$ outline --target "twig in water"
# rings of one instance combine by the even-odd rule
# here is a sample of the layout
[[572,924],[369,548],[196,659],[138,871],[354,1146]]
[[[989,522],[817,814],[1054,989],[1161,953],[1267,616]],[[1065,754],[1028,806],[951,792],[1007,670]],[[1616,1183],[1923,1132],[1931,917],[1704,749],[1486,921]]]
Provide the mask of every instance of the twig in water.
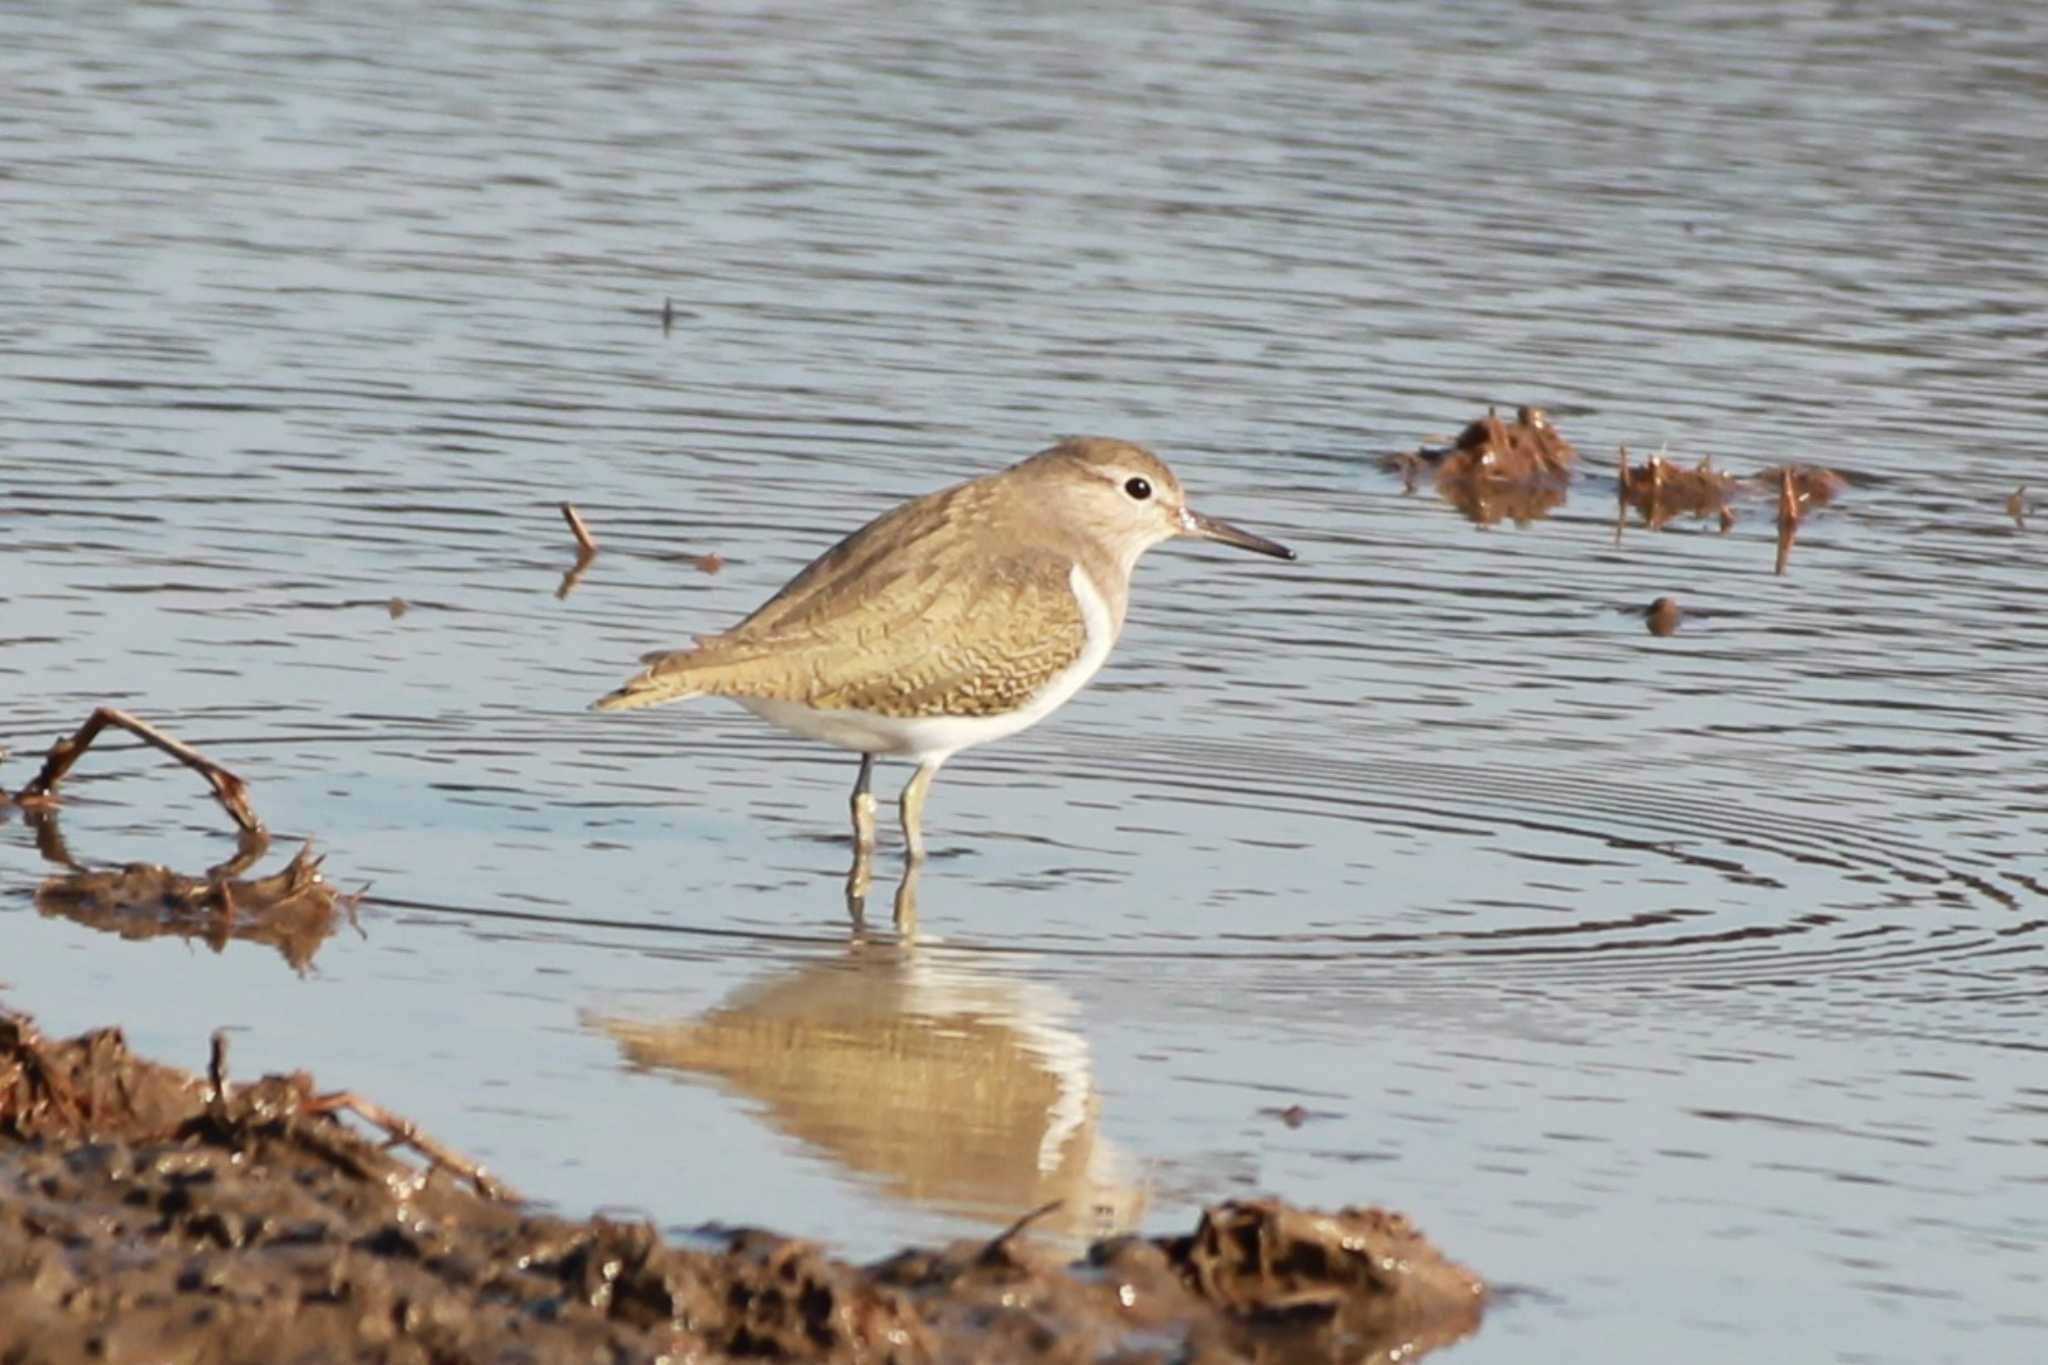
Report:
[[1621,543],[1625,527],[1628,508],[1628,492],[1630,468],[1628,451],[1624,444],[1618,447],[1618,495],[1617,518],[1615,528],[1615,542],[1617,546]]
[[1032,1223],[1062,1208],[1065,1201],[1056,1199],[1027,1212],[989,1241],[977,1258],[985,1263],[995,1258],[1007,1248],[1008,1243]]
[[577,561],[565,574],[555,594],[558,600],[564,600],[574,589],[596,556],[599,547],[573,504],[564,501],[559,508],[577,542],[579,549]]
[[576,587],[595,558],[595,553],[586,553],[579,556],[576,562],[564,575],[555,595],[558,600],[564,600]]
[[560,509],[578,544],[580,552],[584,555],[593,555],[599,547],[573,504],[565,502],[560,505]]
[[1800,516],[1799,501],[1794,489],[1791,467],[1787,466],[1780,471],[1777,550],[1775,572],[1779,576],[1785,575]]
[[343,1091],[317,1096],[307,1103],[307,1112],[329,1114],[344,1110],[351,1112],[388,1134],[394,1144],[407,1146],[422,1154],[434,1165],[445,1168],[468,1180],[479,1193],[489,1198],[511,1202],[524,1202],[518,1193],[495,1178],[480,1164],[458,1153],[421,1131],[417,1124],[351,1092]]
[[98,707],[72,737],[58,741],[51,749],[39,774],[13,798],[23,808],[46,807],[55,803],[54,789],[103,730],[110,727],[123,729],[205,776],[219,802],[245,831],[260,832],[264,827],[248,803],[247,784],[241,777],[147,723],[114,707]]
[[208,1104],[216,1108],[224,1104],[227,1097],[228,1077],[228,1047],[227,1030],[223,1028],[214,1030],[211,1036],[208,1070],[209,1089]]

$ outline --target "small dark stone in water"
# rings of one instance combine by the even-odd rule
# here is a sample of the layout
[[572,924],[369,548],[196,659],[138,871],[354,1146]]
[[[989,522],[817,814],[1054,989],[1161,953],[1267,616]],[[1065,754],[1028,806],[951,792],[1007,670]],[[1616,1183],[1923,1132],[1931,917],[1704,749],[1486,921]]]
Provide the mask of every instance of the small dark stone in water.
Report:
[[1678,630],[1682,617],[1682,611],[1677,601],[1667,595],[1654,600],[1645,611],[1645,620],[1649,632],[1660,637],[1673,635]]
[[1282,1107],[1264,1107],[1256,1111],[1260,1116],[1277,1119],[1291,1129],[1298,1129],[1311,1120],[1332,1119],[1342,1117],[1338,1112],[1310,1109],[1298,1103]]

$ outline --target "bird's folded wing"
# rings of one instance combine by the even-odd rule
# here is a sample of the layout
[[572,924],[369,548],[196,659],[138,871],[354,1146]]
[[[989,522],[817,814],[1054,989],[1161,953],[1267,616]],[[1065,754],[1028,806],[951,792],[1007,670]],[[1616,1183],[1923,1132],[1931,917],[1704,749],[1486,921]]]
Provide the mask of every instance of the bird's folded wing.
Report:
[[753,617],[725,635],[707,637],[695,648],[649,657],[647,670],[613,695],[623,697],[658,692],[667,697],[714,695],[782,699],[828,710],[853,710],[898,717],[991,715],[1016,709],[1082,655],[1088,644],[1087,622],[1071,585],[1069,561],[1050,553],[1027,553],[972,560],[972,569],[938,559],[919,565],[892,564],[886,575],[861,577],[811,597],[803,611],[769,624]]

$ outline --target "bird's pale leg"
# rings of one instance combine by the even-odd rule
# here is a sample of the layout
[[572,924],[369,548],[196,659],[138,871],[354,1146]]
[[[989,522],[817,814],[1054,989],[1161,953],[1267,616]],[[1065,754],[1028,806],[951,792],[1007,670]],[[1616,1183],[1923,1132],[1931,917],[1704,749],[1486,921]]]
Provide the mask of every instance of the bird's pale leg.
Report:
[[856,860],[865,861],[872,853],[876,844],[877,818],[877,803],[870,789],[875,755],[863,752],[858,778],[850,798]]
[[926,798],[932,779],[941,764],[933,760],[921,765],[903,791],[900,804],[901,819],[906,840],[909,860],[912,864],[923,863],[928,853],[922,830],[922,816]]
[[853,823],[854,860],[847,879],[847,893],[850,913],[857,923],[860,918],[859,906],[863,903],[871,882],[871,861],[876,842],[877,820],[877,804],[871,789],[874,755],[863,752],[858,780],[849,799]]

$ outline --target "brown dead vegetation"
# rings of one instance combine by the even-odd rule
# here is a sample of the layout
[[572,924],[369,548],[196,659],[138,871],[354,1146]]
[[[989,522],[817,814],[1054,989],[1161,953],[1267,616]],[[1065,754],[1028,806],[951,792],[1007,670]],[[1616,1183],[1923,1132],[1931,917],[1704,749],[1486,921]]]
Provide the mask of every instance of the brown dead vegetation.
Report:
[[[37,776],[12,798],[0,796],[0,814],[10,805],[20,808],[44,859],[66,870],[45,880],[34,893],[38,911],[135,940],[167,935],[204,941],[218,953],[233,939],[273,945],[295,970],[304,971],[344,914],[352,918],[359,895],[341,894],[319,874],[322,861],[307,840],[285,866],[264,877],[244,877],[269,851],[270,837],[250,803],[247,781],[186,743],[120,709],[97,708],[78,731],[54,744]],[[202,774],[239,829],[235,856],[196,876],[160,865],[136,862],[116,867],[91,867],[74,857],[59,828],[57,786],[103,732],[123,729]]]
[[136,862],[113,868],[91,868],[74,861],[57,827],[53,811],[28,815],[44,857],[71,870],[47,879],[34,892],[38,911],[133,940],[169,936],[200,940],[219,953],[234,939],[273,946],[293,969],[303,973],[345,915],[352,919],[359,895],[341,893],[320,875],[323,859],[315,856],[308,840],[281,869],[262,877],[243,877],[269,850],[268,836],[244,831],[236,856],[194,877],[160,865]]
[[[136,1058],[111,1028],[53,1043],[22,1016],[0,1014],[0,1358],[25,1365],[72,1360],[230,1362],[333,1358],[410,1362],[487,1358],[636,1360],[752,1358],[829,1362],[1198,1360],[1405,1361],[1474,1330],[1485,1298],[1479,1280],[1441,1257],[1404,1218],[1373,1209],[1320,1215],[1262,1199],[1216,1205],[1189,1237],[1099,1242],[1078,1274],[1008,1231],[992,1240],[900,1254],[864,1270],[808,1244],[757,1231],[715,1233],[716,1249],[670,1246],[649,1223],[563,1219],[531,1210],[481,1168],[356,1095],[319,1092],[304,1073],[233,1083],[219,1042],[206,1077]],[[342,1118],[346,1112],[372,1124],[383,1142]],[[424,1168],[396,1154],[394,1145],[426,1157]]]
[[1412,491],[1424,469],[1432,472],[1438,494],[1478,525],[1493,525],[1506,518],[1522,526],[1547,515],[1565,502],[1577,453],[1541,408],[1525,405],[1517,409],[1513,423],[1503,421],[1493,409],[1467,425],[1449,446],[1424,446],[1388,460],[1388,467],[1404,476],[1404,486]]
[[41,770],[11,801],[26,810],[54,808],[58,801],[55,788],[105,729],[123,729],[199,773],[207,780],[217,799],[242,830],[258,834],[264,827],[248,802],[247,784],[242,778],[191,747],[123,710],[104,706],[95,709],[76,733],[53,744]]

